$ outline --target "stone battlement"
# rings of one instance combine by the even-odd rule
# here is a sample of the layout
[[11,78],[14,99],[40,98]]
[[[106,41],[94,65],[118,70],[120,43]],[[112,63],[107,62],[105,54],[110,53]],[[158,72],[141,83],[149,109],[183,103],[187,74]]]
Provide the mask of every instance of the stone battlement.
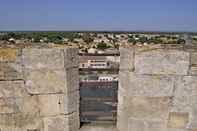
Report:
[[60,131],[78,130],[79,126],[79,97],[78,74],[78,50],[74,48],[60,47],[62,48],[50,47],[45,46],[41,48],[37,46],[31,46],[25,47],[15,46],[13,47],[6,47],[0,48],[0,131],[55,131],[53,130]]
[[149,45],[147,46],[125,46],[121,47],[120,52],[121,57],[119,78],[120,78],[119,90],[118,119],[118,129],[121,131],[169,131],[182,130],[180,131],[197,130],[197,111],[196,109],[197,99],[197,50],[196,46],[172,45]]

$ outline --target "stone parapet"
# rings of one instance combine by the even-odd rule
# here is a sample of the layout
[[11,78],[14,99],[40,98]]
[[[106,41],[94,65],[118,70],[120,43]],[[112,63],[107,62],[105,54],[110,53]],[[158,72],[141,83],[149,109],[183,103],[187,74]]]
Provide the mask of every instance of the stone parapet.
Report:
[[78,50],[74,48],[64,47],[36,46],[32,46],[34,45],[26,47],[18,46],[10,47],[8,46],[4,47],[0,47],[0,131],[78,131],[79,127],[79,87],[78,80],[79,82],[78,71]]
[[197,130],[197,93],[196,89],[197,81],[197,46],[171,45],[148,45],[146,46],[125,46],[121,47],[120,52],[121,57],[119,78],[120,80],[119,85],[118,98],[119,101],[118,106],[118,119],[117,124],[119,131],[190,131]]

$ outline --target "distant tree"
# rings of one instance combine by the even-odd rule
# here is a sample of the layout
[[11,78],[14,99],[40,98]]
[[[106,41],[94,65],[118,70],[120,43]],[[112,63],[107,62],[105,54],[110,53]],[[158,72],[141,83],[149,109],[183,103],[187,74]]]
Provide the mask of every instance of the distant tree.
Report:
[[130,43],[134,43],[133,44],[137,43],[137,39],[136,41],[135,38],[132,37],[128,39],[129,44]]
[[147,37],[143,37],[145,36],[139,38],[139,42],[144,43],[148,41]]
[[94,38],[88,33],[84,34],[82,37],[83,41],[87,43],[88,44],[93,42],[94,40]]
[[109,46],[105,43],[103,41],[99,43],[98,42],[97,49],[104,50],[108,48],[110,48],[110,46]]
[[183,39],[178,39],[177,42],[177,44],[185,44],[185,40]]

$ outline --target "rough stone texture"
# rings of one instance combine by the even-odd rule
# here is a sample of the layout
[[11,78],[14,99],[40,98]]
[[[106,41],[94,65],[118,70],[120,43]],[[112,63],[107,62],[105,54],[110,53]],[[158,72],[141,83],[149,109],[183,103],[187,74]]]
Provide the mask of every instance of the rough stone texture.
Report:
[[169,115],[168,127],[172,128],[176,128],[181,129],[186,127],[188,122],[189,122],[189,114],[187,113],[182,113],[170,112]]
[[197,65],[197,52],[193,52],[192,54],[191,52],[191,64],[193,65]]
[[29,48],[31,49],[23,49],[23,63],[25,68],[31,70],[48,69],[53,69],[51,70],[58,69],[63,69],[64,67],[64,57],[63,50],[61,49],[57,50],[59,49],[33,49]]
[[[118,115],[117,126],[120,131],[197,131],[197,67],[197,55],[197,51],[194,47],[190,51],[190,47],[184,48],[178,45],[174,46],[152,45],[142,46],[141,47],[133,46],[131,48],[125,47],[121,47],[125,50],[130,53],[135,52],[133,58],[134,59],[123,59],[124,63],[120,63],[120,67],[125,65],[126,62],[128,67],[124,69],[120,69],[119,77],[118,106]],[[125,52],[121,52],[120,52],[123,58],[125,56]]]
[[20,50],[19,49],[9,48],[0,48],[0,61],[3,62],[12,62],[16,61],[18,56],[19,56],[20,52]]
[[70,131],[78,131],[80,123],[79,122],[79,87],[78,83],[79,79],[78,74],[78,68],[77,70],[78,62],[77,49],[71,48],[60,47],[56,48],[44,48],[37,48],[31,47],[29,48],[23,48],[19,49],[9,48],[0,48],[0,131]]
[[14,63],[12,62],[8,63],[0,62],[0,70],[1,68],[0,73],[0,80],[19,80],[23,79],[22,66],[20,63]]
[[128,131],[169,131],[167,130],[166,130],[165,126],[162,122],[158,121],[149,120],[147,121],[148,120],[134,119],[130,118],[129,120]]
[[197,65],[195,66],[191,66],[190,73],[192,75],[197,75]]
[[66,89],[66,84],[65,79],[66,76],[65,71],[61,70],[43,70],[29,71],[29,70],[25,72],[25,76],[26,80],[25,84],[27,88],[27,91],[31,94],[41,94],[58,93],[64,93]]
[[72,113],[66,116],[64,115],[56,116],[52,117],[48,117],[44,118],[44,124],[45,128],[44,131],[63,131],[61,130],[66,131],[77,131],[79,128],[79,120],[77,116],[79,116],[79,113],[78,115],[75,111],[74,113]]
[[134,62],[133,64],[134,60],[134,50],[131,49],[133,48],[120,48],[120,54],[121,52],[120,61],[121,64],[120,65],[120,70],[128,70],[132,71],[134,68]]
[[175,50],[164,50],[160,49],[162,50],[154,50],[141,52],[137,52],[135,56],[135,72],[138,74],[164,74],[168,75],[169,74],[174,75],[172,74],[183,75],[187,75],[189,66],[189,53],[183,51]]
[[18,97],[16,98],[20,97],[24,97],[26,94],[27,93],[24,87],[24,81],[0,81],[0,90],[1,88],[0,93],[0,98],[3,98],[16,97],[14,98]]
[[4,48],[0,48],[0,80],[19,80],[23,79],[22,69],[21,56],[21,50],[19,49]]
[[124,71],[126,72],[120,72],[119,75],[120,79],[119,90],[123,92],[126,96],[130,95],[135,96],[145,96],[154,97],[169,96],[173,96],[174,84],[174,79],[173,77],[157,75],[154,76],[150,75],[136,75],[132,72],[128,72]]

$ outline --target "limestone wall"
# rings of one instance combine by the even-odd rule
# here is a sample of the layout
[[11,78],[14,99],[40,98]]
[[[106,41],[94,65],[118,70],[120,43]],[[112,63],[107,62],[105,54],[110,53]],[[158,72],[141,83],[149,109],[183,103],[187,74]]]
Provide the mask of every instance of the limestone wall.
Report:
[[120,69],[119,77],[120,77],[119,91],[118,116],[118,120],[117,124],[119,131],[197,131],[197,47],[188,47],[177,45],[150,45],[148,46],[127,46],[121,47],[120,52],[121,56]]
[[78,75],[78,53],[77,49],[64,47],[64,48],[35,47],[21,48],[9,47],[0,48],[0,131],[77,131],[79,127],[79,98]]

